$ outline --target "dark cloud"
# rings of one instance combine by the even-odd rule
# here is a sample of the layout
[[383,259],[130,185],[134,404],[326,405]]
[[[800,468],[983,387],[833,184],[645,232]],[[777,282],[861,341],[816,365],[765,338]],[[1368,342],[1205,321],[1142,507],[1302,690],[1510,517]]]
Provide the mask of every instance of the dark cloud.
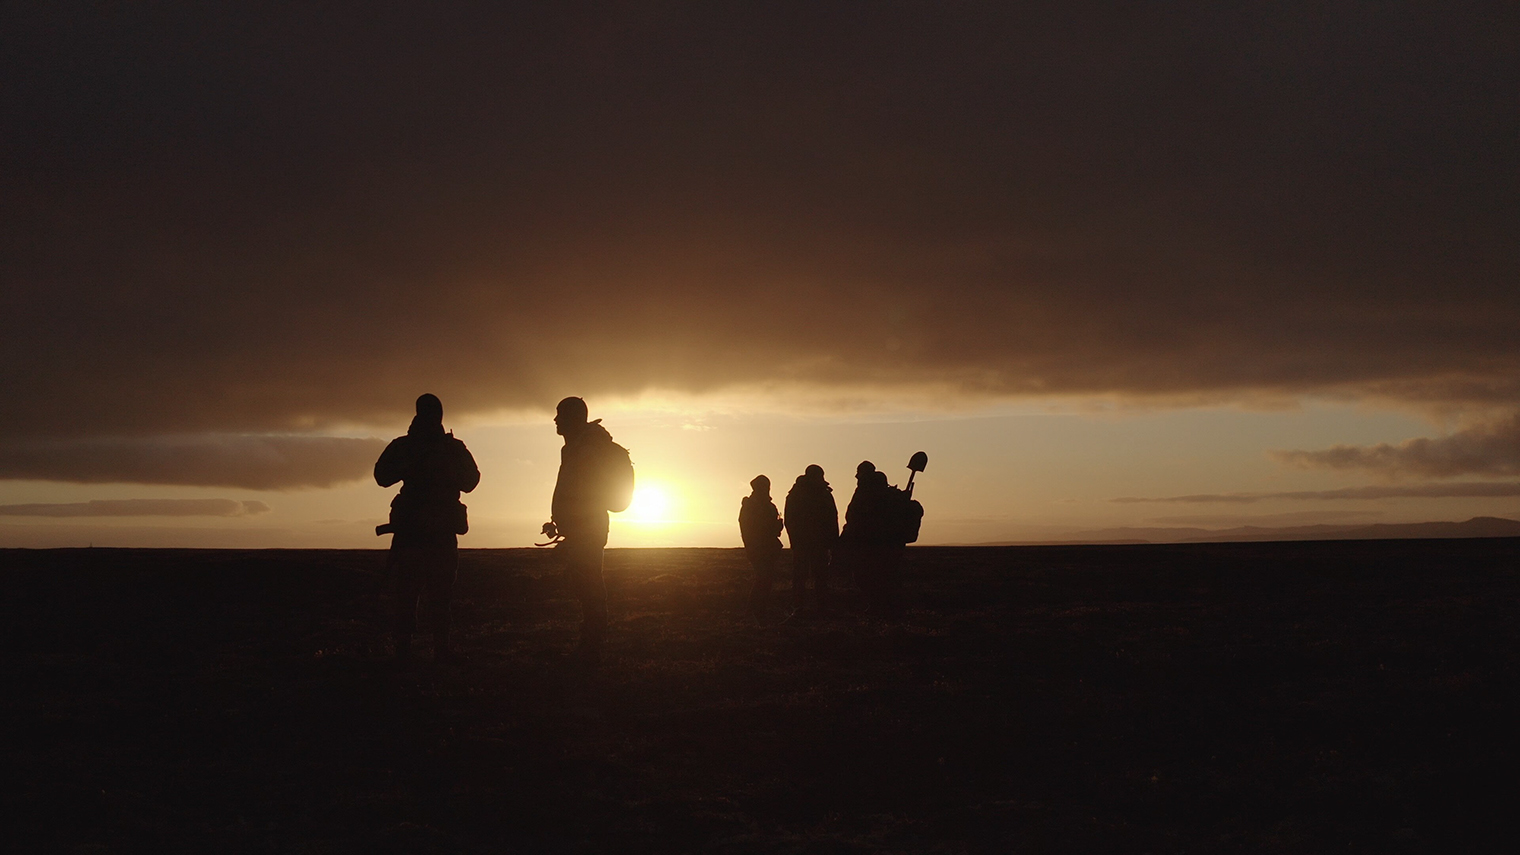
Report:
[[124,482],[128,483],[230,487],[264,490],[326,486],[367,477],[385,442],[370,438],[238,435],[201,435],[120,439],[63,439],[14,441],[0,445],[0,478],[46,480],[85,483]]
[[1360,523],[1370,523],[1383,516],[1384,512],[1366,510],[1344,511],[1312,510],[1297,512],[1253,515],[1231,514],[1181,515],[1157,517],[1144,520],[1148,523],[1167,526],[1180,525],[1193,525],[1220,528],[1228,528],[1248,526],[1269,526],[1273,527]]
[[1353,446],[1341,445],[1318,451],[1285,451],[1273,453],[1279,461],[1298,468],[1371,471],[1391,477],[1410,475],[1429,477],[1449,477],[1465,475],[1510,476],[1520,475],[1520,414],[1506,419],[1473,427],[1438,438],[1417,438],[1395,445]]
[[[701,391],[736,385],[941,388],[944,395],[1099,394],[1235,397],[1263,393],[1385,394],[1430,401],[1516,401],[1520,311],[1514,53],[1517,5],[1136,4],[1090,12],[1069,4],[671,4],[457,4],[409,12],[352,5],[39,4],[9,8],[0,29],[0,309],[9,330],[0,343],[0,432],[14,439],[294,431],[402,419],[418,391],[435,391],[455,413],[658,387]],[[331,473],[214,482],[319,483],[359,471],[348,458]]]
[[233,517],[262,514],[269,511],[268,505],[260,501],[238,501],[226,499],[128,499],[124,500],[95,500],[77,503],[56,503],[0,505],[0,516],[80,517],[160,516],[200,516]]
[[1467,482],[1456,483],[1383,486],[1379,485],[1316,491],[1302,491],[1212,494],[1197,494],[1169,497],[1124,497],[1110,500],[1117,503],[1222,503],[1249,504],[1267,500],[1360,500],[1394,498],[1455,498],[1510,497],[1520,496],[1520,483]]

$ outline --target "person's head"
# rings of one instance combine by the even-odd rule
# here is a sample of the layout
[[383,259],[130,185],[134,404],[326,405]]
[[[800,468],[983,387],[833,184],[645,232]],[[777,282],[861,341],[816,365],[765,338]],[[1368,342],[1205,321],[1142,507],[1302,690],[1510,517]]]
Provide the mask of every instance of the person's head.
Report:
[[867,483],[878,489],[885,489],[890,486],[886,474],[878,471],[874,471],[868,474],[868,479]]
[[821,466],[815,464],[811,464],[806,467],[804,472],[804,476],[810,479],[822,481],[825,477],[825,473]]
[[578,397],[571,396],[561,400],[557,406],[554,420],[557,434],[567,436],[577,431],[586,425],[588,416],[588,409],[584,400]]
[[431,393],[424,393],[416,399],[415,408],[417,417],[420,421],[437,423],[441,424],[443,415],[443,407],[439,398]]
[[758,496],[769,496],[771,488],[771,483],[769,478],[762,474],[751,480],[750,485],[754,494]]
[[867,460],[858,464],[856,471],[856,477],[858,481],[863,481],[868,479],[871,473],[876,473],[876,468],[873,463]]

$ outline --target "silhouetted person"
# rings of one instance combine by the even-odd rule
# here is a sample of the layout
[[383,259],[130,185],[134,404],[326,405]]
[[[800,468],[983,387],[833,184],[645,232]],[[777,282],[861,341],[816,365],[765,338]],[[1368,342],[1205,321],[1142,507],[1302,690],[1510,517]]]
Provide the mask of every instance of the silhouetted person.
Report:
[[555,416],[556,432],[565,438],[551,509],[551,521],[543,529],[551,537],[564,537],[555,549],[582,608],[581,638],[573,658],[590,663],[599,662],[607,628],[608,618],[603,568],[603,551],[609,535],[609,512],[626,509],[633,488],[633,473],[626,450],[616,444],[599,420],[588,422],[587,404],[579,397],[568,397],[559,402]]
[[395,654],[400,661],[409,658],[420,592],[426,590],[436,661],[444,662],[458,659],[450,645],[450,604],[457,571],[458,535],[468,532],[466,508],[459,500],[460,492],[471,492],[481,480],[476,463],[463,442],[443,430],[443,407],[438,397],[426,393],[416,400],[416,414],[406,435],[391,441],[375,464],[374,477],[382,488],[402,481],[403,486],[392,501],[389,527],[392,532],[391,559],[397,573],[397,612],[394,627]]
[[776,570],[782,546],[779,535],[783,529],[783,521],[770,495],[771,483],[767,476],[759,475],[750,482],[752,493],[741,501],[739,520],[742,541],[755,574],[749,605],[750,614],[758,614],[768,605],[776,576]]
[[886,475],[878,471],[870,461],[863,461],[857,468],[857,487],[846,512],[846,522],[840,537],[841,546],[847,551],[857,584],[865,598],[868,610],[874,613],[887,613],[897,610],[897,593],[900,588],[900,566],[905,544],[902,533],[903,493],[888,483]]
[[785,500],[784,518],[792,552],[793,568],[792,578],[795,608],[804,609],[808,579],[813,581],[815,601],[821,611],[830,607],[828,580],[831,554],[839,537],[838,511],[830,486],[821,467],[810,464],[795,481]]

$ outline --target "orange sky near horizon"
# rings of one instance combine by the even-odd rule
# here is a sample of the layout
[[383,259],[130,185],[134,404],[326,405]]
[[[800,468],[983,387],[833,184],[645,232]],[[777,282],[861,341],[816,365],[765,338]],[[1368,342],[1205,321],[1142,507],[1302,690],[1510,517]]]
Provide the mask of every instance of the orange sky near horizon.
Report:
[[[906,458],[915,450],[928,451],[931,465],[916,481],[916,495],[926,507],[921,544],[1059,540],[1114,526],[1226,528],[1242,525],[1275,526],[1459,520],[1481,515],[1520,518],[1520,495],[1425,498],[1410,495],[1378,498],[1266,497],[1243,502],[1240,494],[1308,493],[1401,482],[1352,473],[1289,468],[1267,456],[1274,448],[1314,447],[1332,440],[1397,443],[1430,427],[1409,414],[1327,404],[1271,412],[1224,408],[1172,409],[1094,414],[1028,405],[961,414],[790,415],[663,409],[625,405],[599,410],[592,411],[633,454],[640,484],[633,507],[614,517],[610,546],[738,546],[737,506],[754,474],[770,475],[778,505],[794,477],[809,463],[824,465],[842,513],[852,491],[854,463],[870,458],[899,485],[907,482]],[[272,491],[130,485],[66,485],[0,481],[0,506],[28,500],[62,504],[108,498],[261,501],[270,509],[235,517],[105,518],[0,516],[0,546],[279,546],[373,548],[387,544],[370,530],[384,520],[392,490],[360,480],[328,488]],[[472,532],[460,539],[464,547],[519,547],[533,544],[549,507],[560,441],[546,418],[503,422],[469,420],[452,428],[470,446],[482,470],[481,486],[463,499],[470,507]],[[1185,502],[1115,502],[1117,498],[1195,497]]]

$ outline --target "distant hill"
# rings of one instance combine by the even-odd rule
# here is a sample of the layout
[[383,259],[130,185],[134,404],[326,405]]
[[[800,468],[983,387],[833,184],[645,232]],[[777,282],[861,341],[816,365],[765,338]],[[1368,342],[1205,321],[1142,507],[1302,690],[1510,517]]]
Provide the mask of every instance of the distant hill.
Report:
[[1001,541],[976,545],[1100,544],[1188,543],[1305,540],[1350,540],[1520,537],[1520,521],[1491,517],[1477,517],[1461,522],[1431,522],[1396,524],[1318,525],[1273,528],[1269,527],[1247,526],[1224,529],[1146,527],[1121,527],[1075,532],[1058,540],[1028,541]]

